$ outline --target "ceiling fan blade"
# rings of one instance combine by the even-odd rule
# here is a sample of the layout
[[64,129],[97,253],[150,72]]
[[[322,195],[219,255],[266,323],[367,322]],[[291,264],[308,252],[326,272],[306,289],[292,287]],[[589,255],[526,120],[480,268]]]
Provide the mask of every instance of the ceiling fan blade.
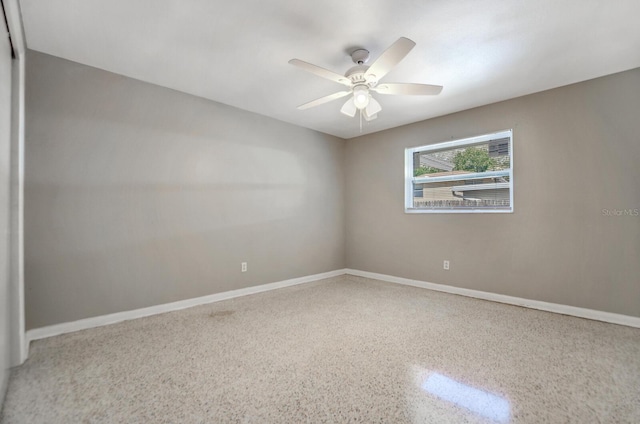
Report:
[[326,96],[320,98],[304,104],[297,107],[299,110],[303,110],[323,104],[331,101],[337,99],[344,97],[352,93],[349,91],[341,91],[336,93]]
[[401,37],[385,51],[382,54],[369,68],[367,71],[367,75],[372,77],[370,78],[376,81],[379,81],[395,66],[408,54],[415,45],[415,42],[405,37]]
[[380,94],[403,95],[438,95],[444,87],[435,85],[408,83],[384,83],[370,89]]
[[304,70],[315,74],[321,77],[344,85],[351,88],[351,81],[344,76],[334,72],[318,66],[302,61],[298,59],[291,59],[288,63],[298,67]]

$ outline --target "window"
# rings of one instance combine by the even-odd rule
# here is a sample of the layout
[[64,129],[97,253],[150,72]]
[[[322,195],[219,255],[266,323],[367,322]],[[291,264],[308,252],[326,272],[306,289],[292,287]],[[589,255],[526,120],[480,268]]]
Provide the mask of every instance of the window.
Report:
[[413,148],[405,149],[405,212],[410,213],[430,213],[437,212],[444,213],[513,212],[512,140],[512,131],[508,130],[490,134]]

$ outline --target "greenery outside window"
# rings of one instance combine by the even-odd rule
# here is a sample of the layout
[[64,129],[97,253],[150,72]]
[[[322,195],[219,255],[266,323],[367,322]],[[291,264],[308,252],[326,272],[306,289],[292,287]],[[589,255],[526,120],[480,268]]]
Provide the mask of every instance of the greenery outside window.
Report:
[[508,130],[485,135],[406,149],[405,154],[405,212],[410,213],[430,213],[437,212],[444,213],[513,212],[512,131]]

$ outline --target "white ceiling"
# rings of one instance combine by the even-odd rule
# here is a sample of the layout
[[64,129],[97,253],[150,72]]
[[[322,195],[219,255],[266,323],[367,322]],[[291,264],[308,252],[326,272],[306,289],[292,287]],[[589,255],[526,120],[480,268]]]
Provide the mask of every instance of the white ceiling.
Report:
[[326,0],[320,1],[282,0],[20,0],[28,48],[195,95],[344,138],[360,135],[359,120],[338,113],[344,99],[299,112],[295,106],[343,89],[341,85],[320,78],[286,63],[293,57],[342,73],[353,65],[348,53],[357,47],[369,49],[373,60],[402,35],[418,43],[405,59],[384,78],[383,82],[409,82],[444,85],[442,93],[436,97],[376,96],[384,108],[377,120],[364,124],[363,134],[377,131],[629,69],[640,67],[640,0]]

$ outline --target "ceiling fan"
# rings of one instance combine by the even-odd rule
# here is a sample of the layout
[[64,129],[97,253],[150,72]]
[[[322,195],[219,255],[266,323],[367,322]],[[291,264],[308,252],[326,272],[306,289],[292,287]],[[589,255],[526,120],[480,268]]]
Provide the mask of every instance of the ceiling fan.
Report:
[[317,106],[337,99],[352,95],[342,107],[341,112],[347,116],[354,117],[357,111],[368,121],[374,120],[382,109],[380,104],[370,93],[374,92],[379,94],[398,95],[438,95],[442,90],[443,86],[411,83],[380,83],[381,79],[413,49],[415,42],[402,36],[386,50],[382,53],[380,57],[369,66],[365,65],[369,59],[369,51],[362,49],[358,49],[352,52],[351,57],[356,66],[352,67],[343,75],[297,59],[292,59],[288,63],[324,78],[346,86],[347,90],[340,91],[298,106],[298,109],[302,110]]

